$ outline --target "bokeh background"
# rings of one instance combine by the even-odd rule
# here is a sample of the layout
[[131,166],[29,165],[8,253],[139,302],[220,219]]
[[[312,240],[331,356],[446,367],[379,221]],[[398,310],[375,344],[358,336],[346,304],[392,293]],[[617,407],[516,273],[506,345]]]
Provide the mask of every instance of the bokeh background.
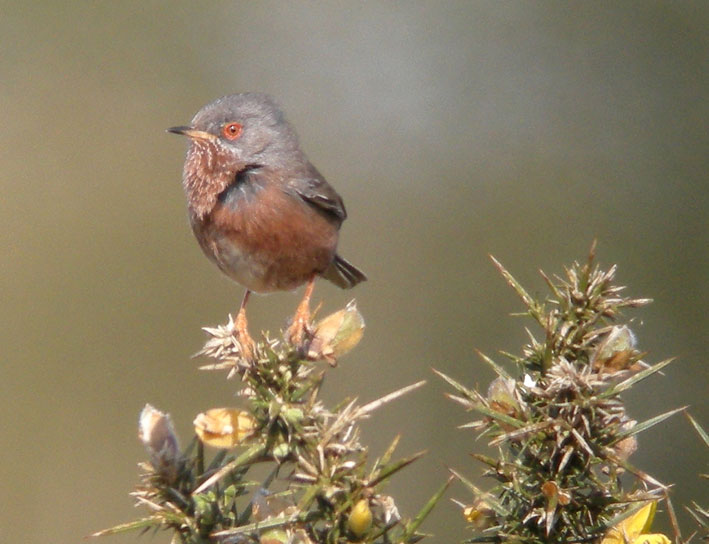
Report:
[[[655,298],[653,305],[631,314],[641,346],[652,362],[676,355],[680,361],[627,395],[631,413],[641,420],[686,403],[707,426],[707,258],[709,2],[209,2],[44,2],[0,3],[0,158],[1,366],[0,541],[75,543],[91,532],[139,516],[128,496],[145,455],[136,437],[137,414],[147,401],[172,414],[186,442],[196,412],[230,403],[236,385],[219,374],[199,373],[191,356],[205,339],[200,327],[220,323],[237,308],[243,289],[225,279],[201,254],[189,231],[180,181],[185,142],[163,130],[187,122],[202,105],[223,94],[251,90],[276,95],[299,132],[308,156],[345,198],[350,216],[342,231],[341,253],[368,272],[371,281],[346,294],[320,281],[315,298],[334,311],[355,295],[369,325],[363,342],[328,378],[324,395],[329,402],[355,395],[365,402],[420,379],[429,379],[427,387],[380,411],[366,424],[364,438],[377,453],[402,432],[401,455],[427,448],[430,454],[396,479],[391,489],[403,513],[414,513],[455,467],[472,478],[481,472],[467,454],[485,446],[455,427],[472,419],[443,397],[446,387],[429,371],[434,366],[469,384],[485,386],[493,376],[473,352],[520,351],[526,323],[508,315],[522,306],[491,265],[487,253],[495,254],[535,294],[545,290],[537,271],[560,272],[565,263],[584,258],[595,237],[601,264],[619,264],[618,278],[631,295]],[[709,497],[697,474],[707,469],[707,454],[682,416],[644,433],[634,462],[664,482],[675,482],[675,506]],[[298,302],[296,293],[253,298],[250,311],[252,328],[279,328]],[[423,526],[440,542],[455,542],[468,535],[458,509],[446,499]],[[467,491],[454,485],[448,496],[469,501]],[[110,538],[112,542],[134,542],[131,535]],[[685,533],[693,527],[682,513]]]

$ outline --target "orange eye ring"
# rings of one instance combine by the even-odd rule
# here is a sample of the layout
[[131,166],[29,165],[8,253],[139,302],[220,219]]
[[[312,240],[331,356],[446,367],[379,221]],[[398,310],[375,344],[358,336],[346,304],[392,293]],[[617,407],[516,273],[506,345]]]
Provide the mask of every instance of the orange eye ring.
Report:
[[224,125],[222,129],[222,133],[225,138],[229,140],[234,140],[238,139],[241,135],[243,131],[243,127],[240,123],[232,122]]

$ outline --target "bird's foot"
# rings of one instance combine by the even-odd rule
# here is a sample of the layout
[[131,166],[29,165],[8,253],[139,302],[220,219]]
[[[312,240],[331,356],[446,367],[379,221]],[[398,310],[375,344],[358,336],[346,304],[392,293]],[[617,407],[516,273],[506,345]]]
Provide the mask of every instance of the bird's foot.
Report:
[[312,339],[313,333],[313,329],[311,325],[310,300],[312,295],[314,284],[314,278],[307,284],[304,296],[297,308],[290,326],[286,332],[286,337],[291,344],[299,348],[305,348],[306,340]]
[[304,347],[305,341],[313,337],[313,329],[310,322],[310,314],[309,309],[302,313],[299,308],[295,315],[291,324],[286,333],[286,337],[293,346],[301,348]]
[[234,330],[241,349],[241,356],[249,362],[254,360],[255,352],[255,343],[248,331],[246,315],[244,306],[239,311],[234,324]]

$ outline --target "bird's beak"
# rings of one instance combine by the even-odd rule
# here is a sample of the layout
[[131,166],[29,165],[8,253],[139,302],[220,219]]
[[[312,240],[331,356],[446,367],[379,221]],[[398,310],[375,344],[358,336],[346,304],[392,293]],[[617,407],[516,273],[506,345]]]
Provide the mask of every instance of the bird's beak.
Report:
[[186,136],[191,139],[196,139],[201,140],[212,141],[217,139],[216,136],[208,132],[195,129],[189,126],[176,126],[176,127],[167,128],[167,132]]

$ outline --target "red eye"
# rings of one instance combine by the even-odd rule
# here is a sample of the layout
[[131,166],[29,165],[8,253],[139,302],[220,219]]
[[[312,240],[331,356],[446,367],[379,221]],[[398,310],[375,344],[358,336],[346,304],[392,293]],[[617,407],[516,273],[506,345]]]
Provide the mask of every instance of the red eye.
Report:
[[228,123],[222,127],[222,132],[225,138],[229,140],[234,140],[238,138],[242,134],[243,128],[241,124],[237,123]]

